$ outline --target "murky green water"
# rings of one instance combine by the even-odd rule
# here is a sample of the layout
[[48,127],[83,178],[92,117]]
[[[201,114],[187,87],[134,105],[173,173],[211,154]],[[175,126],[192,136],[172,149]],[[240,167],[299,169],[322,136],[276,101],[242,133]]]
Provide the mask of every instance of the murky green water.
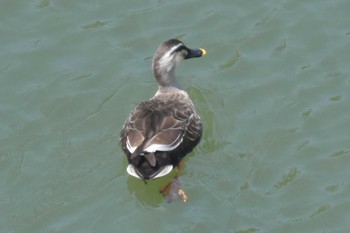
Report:
[[[2,1],[0,11],[0,233],[79,232],[225,232],[245,233],[266,232],[348,232],[350,228],[349,218],[350,206],[350,68],[349,63],[350,41],[349,0],[321,1],[237,1],[107,1],[14,0]],[[205,47],[209,53],[206,57],[185,62],[178,71],[180,82],[186,87],[201,114],[205,130],[202,142],[186,161],[181,181],[190,199],[186,204],[179,201],[169,204],[163,200],[158,191],[168,178],[146,184],[128,176],[125,170],[127,162],[117,142],[123,121],[138,102],[150,98],[157,89],[150,68],[153,53],[160,43],[171,37],[182,39],[189,47]]]

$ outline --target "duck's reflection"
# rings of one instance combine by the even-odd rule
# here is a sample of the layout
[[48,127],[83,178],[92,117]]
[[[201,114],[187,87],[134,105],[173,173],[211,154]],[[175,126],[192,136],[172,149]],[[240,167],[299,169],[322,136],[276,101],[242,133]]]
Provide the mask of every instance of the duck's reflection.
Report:
[[127,181],[128,187],[129,192],[134,194],[137,199],[140,203],[149,205],[153,206],[157,206],[165,201],[169,203],[177,200],[181,200],[184,202],[188,202],[188,197],[185,192],[180,182],[179,177],[173,172],[165,177],[160,178],[155,180],[146,181],[146,182],[140,179],[134,178],[136,177],[129,176]]

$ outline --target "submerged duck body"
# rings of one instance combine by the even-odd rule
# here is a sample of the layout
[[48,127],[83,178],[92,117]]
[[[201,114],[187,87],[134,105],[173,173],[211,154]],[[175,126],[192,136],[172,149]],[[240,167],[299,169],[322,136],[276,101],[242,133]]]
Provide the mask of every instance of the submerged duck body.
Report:
[[120,143],[122,148],[128,159],[129,164],[126,171],[133,176],[145,180],[158,178],[166,175],[171,172],[188,153],[199,143],[202,133],[202,124],[193,104],[187,93],[179,87],[175,77],[175,68],[185,59],[204,56],[206,52],[204,49],[189,49],[180,41],[176,39],[172,39],[161,44],[154,55],[152,67],[154,75],[158,83],[158,90],[154,97],[147,101],[142,102],[134,109],[129,117],[125,122],[120,135]]

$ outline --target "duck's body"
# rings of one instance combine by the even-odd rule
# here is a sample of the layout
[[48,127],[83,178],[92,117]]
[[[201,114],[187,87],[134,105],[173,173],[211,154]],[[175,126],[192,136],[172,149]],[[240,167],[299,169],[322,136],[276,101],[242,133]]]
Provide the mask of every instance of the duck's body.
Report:
[[134,109],[129,118],[125,122],[120,137],[120,141],[122,148],[128,159],[129,164],[126,171],[131,175],[144,180],[158,178],[167,175],[200,141],[202,133],[202,126],[199,115],[196,112],[194,106],[187,93],[179,88],[175,78],[175,68],[182,60],[194,57],[199,57],[205,55],[205,50],[201,49],[190,50],[182,42],[175,39],[171,39],[163,43],[158,49],[154,57],[153,64],[153,71],[159,86],[158,91],[152,99],[141,103]]

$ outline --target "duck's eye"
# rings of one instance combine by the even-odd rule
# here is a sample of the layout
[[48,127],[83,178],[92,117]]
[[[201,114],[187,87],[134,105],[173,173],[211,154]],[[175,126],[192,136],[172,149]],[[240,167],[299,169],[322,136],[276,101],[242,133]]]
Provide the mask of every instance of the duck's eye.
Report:
[[181,52],[182,50],[186,50],[186,49],[184,45],[179,45],[178,47],[171,52],[171,54],[176,54],[174,53]]
[[182,50],[186,50],[184,45],[180,46],[174,51],[177,52],[181,52]]

